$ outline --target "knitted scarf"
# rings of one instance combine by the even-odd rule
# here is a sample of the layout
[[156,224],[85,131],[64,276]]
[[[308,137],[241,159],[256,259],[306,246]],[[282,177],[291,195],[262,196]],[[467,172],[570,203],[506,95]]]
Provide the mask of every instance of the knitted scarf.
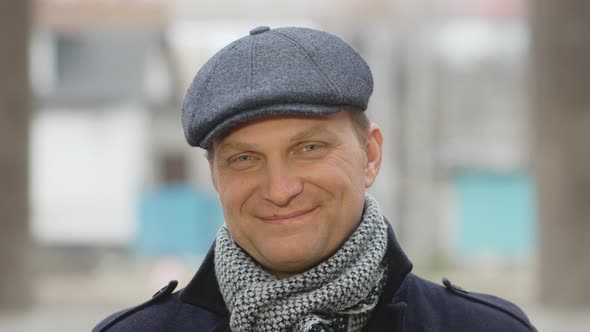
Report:
[[318,332],[323,331],[360,331],[368,320],[379,299],[385,278],[386,268],[384,261],[387,243],[386,226],[378,204],[374,198],[367,194],[361,223],[352,235],[334,255],[314,268],[297,275],[281,280],[267,272],[233,241],[227,229],[223,227],[217,235],[215,247],[215,273],[225,302],[230,312],[230,327],[234,332],[251,331],[269,332],[274,331]]

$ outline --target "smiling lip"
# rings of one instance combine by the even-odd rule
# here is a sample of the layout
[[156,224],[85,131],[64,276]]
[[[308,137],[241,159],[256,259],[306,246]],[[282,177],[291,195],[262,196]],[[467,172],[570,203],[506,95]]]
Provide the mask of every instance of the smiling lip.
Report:
[[262,220],[268,223],[278,224],[283,223],[285,223],[297,221],[301,219],[316,209],[317,208],[311,208],[313,209],[302,210],[294,212],[289,214],[279,215],[274,215],[266,217],[261,217]]

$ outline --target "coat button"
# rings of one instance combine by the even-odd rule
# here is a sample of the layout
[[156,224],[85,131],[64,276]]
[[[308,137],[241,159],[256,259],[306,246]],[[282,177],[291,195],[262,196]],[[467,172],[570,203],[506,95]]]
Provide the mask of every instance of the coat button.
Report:
[[262,33],[270,30],[270,27],[266,26],[260,26],[253,29],[248,33],[251,35],[255,35],[260,34]]

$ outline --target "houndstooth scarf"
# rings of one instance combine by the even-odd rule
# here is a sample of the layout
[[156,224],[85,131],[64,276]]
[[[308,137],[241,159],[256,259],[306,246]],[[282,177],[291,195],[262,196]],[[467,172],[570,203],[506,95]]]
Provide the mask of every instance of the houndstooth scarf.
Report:
[[375,199],[367,194],[365,198],[365,207],[362,221],[353,234],[332,257],[306,272],[281,280],[267,272],[233,241],[227,229],[223,227],[217,235],[215,247],[215,271],[224,300],[230,312],[230,327],[234,332],[251,331],[295,331],[299,332],[342,331],[360,331],[369,318],[370,314],[376,305],[384,283],[386,266],[383,260],[387,246],[386,223]]

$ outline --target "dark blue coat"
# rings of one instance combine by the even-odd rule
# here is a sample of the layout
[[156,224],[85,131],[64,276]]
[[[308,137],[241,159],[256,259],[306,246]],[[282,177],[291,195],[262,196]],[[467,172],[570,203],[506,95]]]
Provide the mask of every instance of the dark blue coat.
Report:
[[[466,332],[491,331],[513,332],[520,331],[536,331],[524,313],[514,304],[493,296],[468,292],[452,284],[447,279],[443,280],[444,287],[411,274],[412,264],[401,249],[392,230],[389,226],[387,255],[388,267],[387,284],[376,308],[363,331],[387,331],[391,332],[438,331]],[[92,331],[97,332],[108,331],[112,332],[135,331],[147,332],[214,331],[231,331],[229,327],[229,313],[224,302],[215,276],[213,262],[213,248],[211,248],[200,268],[186,288],[174,293],[177,282],[173,281],[159,291],[148,301],[140,305],[111,315],[96,326]]]

